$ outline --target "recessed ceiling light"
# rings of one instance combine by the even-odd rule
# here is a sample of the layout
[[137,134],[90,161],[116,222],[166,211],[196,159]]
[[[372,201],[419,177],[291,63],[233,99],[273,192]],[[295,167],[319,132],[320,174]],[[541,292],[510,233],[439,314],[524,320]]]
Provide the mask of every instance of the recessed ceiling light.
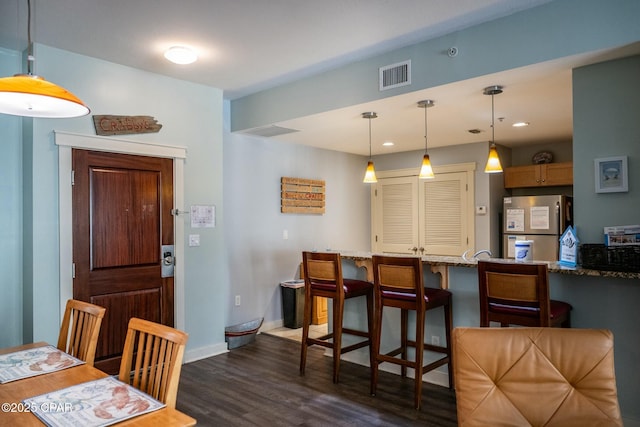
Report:
[[393,146],[394,144],[394,143],[390,141],[387,141],[382,144],[384,146]]
[[188,47],[184,46],[174,46],[166,50],[164,54],[165,58],[174,63],[183,65],[188,64],[195,62],[198,58],[196,52],[192,49]]
[[512,125],[514,127],[525,127],[529,125],[529,122],[517,122]]

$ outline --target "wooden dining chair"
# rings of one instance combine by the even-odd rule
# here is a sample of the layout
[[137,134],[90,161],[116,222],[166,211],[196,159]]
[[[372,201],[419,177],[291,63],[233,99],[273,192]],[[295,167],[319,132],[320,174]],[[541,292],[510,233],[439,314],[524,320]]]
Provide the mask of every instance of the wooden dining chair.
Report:
[[182,362],[188,337],[186,333],[170,327],[153,322],[137,318],[131,318],[129,322],[118,379],[146,393],[165,404],[170,408],[175,408]]
[[106,310],[104,307],[77,300],[71,299],[67,301],[58,338],[57,348],[79,359],[84,361],[89,365],[93,366],[95,358],[96,349],[102,321]]
[[491,322],[498,322],[503,327],[514,325],[533,327],[559,326],[569,328],[571,305],[565,302],[550,299],[549,289],[548,268],[547,263],[531,263],[484,261],[478,261],[479,298],[480,304],[480,327],[489,327]]
[[[307,350],[309,346],[316,345],[332,349],[333,353],[333,383],[339,382],[340,361],[341,354],[368,346],[370,362],[372,358],[371,346],[373,327],[373,283],[362,280],[343,278],[340,253],[303,252],[303,268],[305,284],[305,294],[300,363],[300,374],[304,375],[306,362]],[[332,299],[333,319],[332,332],[316,338],[309,337],[309,330],[312,320],[312,302],[314,297],[321,297]],[[367,331],[343,327],[344,304],[346,299],[355,298],[355,297],[366,296],[367,324]],[[342,347],[343,334],[366,338]]]
[[[452,294],[447,290],[425,287],[423,275],[422,260],[418,257],[381,256],[375,254],[372,258],[374,275],[375,321],[373,343],[374,360],[372,364],[371,385],[371,394],[376,395],[379,367],[380,363],[389,363],[401,366],[401,376],[406,378],[407,368],[414,368],[414,404],[416,409],[420,409],[421,401],[423,374],[446,364],[448,365],[449,389],[453,386],[452,352],[451,347],[452,313]],[[400,346],[394,349],[381,354],[381,341],[383,318],[383,310],[385,307],[401,309]],[[425,343],[424,338],[426,311],[438,308],[443,308],[446,345],[434,345]],[[408,335],[408,311],[416,311],[415,337],[411,340]],[[432,362],[423,365],[425,351],[444,354]],[[408,351],[409,346],[415,349],[414,360],[409,360]],[[392,331],[390,335],[397,336],[397,331]]]

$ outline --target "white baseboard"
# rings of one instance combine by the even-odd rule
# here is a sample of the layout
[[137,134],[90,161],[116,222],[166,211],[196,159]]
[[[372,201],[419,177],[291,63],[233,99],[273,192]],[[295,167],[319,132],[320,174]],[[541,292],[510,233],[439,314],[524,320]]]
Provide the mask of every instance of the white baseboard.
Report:
[[[189,350],[185,352],[184,363],[189,363],[228,352],[228,347],[226,342],[216,344],[204,347]],[[272,329],[283,327],[283,320],[281,319],[270,322],[263,322],[258,333]]]
[[214,344],[214,345],[203,347],[186,351],[184,358],[184,363],[189,363],[228,352],[227,343],[225,342]]

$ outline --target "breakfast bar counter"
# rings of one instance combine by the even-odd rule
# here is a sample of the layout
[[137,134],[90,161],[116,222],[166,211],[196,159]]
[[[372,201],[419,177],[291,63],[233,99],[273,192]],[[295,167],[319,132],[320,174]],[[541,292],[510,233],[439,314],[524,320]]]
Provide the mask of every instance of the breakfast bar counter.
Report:
[[[640,273],[565,267],[555,262],[548,262],[551,298],[572,304],[571,321],[572,328],[590,328],[611,330],[615,337],[615,359],[617,390],[625,425],[640,426],[640,412],[637,405],[637,398],[640,394],[640,369],[637,362],[637,356],[640,352],[640,341],[637,336],[640,323],[640,312],[637,308],[640,297]],[[450,290],[453,295],[453,327],[479,327],[479,307],[477,261],[453,256],[430,256],[421,256],[424,266],[425,286],[438,286]],[[355,251],[340,251],[346,276],[352,275],[365,276],[369,280],[373,280],[372,257],[375,253]],[[444,340],[444,328],[438,316],[427,318],[426,338]],[[433,371],[425,376],[425,380],[443,385],[447,384],[446,372]],[[347,317],[362,321],[362,307],[349,306],[345,308]],[[367,356],[364,352],[353,362],[366,364]],[[480,259],[492,259],[483,254]]]
[[[477,260],[470,260],[462,257],[450,256],[427,255],[421,257],[424,264],[429,266],[432,273],[441,275],[441,286],[444,290],[449,288],[448,267],[462,267],[477,268]],[[640,272],[627,272],[589,269],[578,267],[569,267],[561,265],[557,262],[539,261],[533,261],[535,262],[548,264],[549,272],[577,276],[603,277],[627,279],[640,279]],[[350,260],[358,267],[364,267],[367,272],[367,280],[373,281],[372,260],[373,252],[355,252],[345,251],[340,253],[343,259]],[[487,258],[482,258],[488,260],[507,261],[503,259]],[[398,254],[398,256],[411,256],[409,255],[402,255]],[[509,262],[516,262],[510,259]]]

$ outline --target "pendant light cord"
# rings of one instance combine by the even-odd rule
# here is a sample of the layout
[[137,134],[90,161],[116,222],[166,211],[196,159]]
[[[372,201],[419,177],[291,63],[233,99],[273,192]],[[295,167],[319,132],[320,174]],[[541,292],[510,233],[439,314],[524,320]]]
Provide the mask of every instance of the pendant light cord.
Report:
[[426,104],[424,108],[425,112],[425,154],[427,154],[427,111],[428,107]]
[[28,23],[27,21],[28,42],[28,46],[27,69],[27,74],[32,76],[33,72],[32,67],[34,59],[33,53],[33,49],[31,35],[31,0],[27,0],[27,15]]
[[491,144],[494,145],[495,143],[495,130],[494,111],[494,95],[492,92],[491,96],[492,104],[492,140]]
[[372,141],[371,126],[371,121],[372,117],[367,118],[369,119],[369,145],[370,157],[370,161],[372,158],[372,144],[371,139]]

